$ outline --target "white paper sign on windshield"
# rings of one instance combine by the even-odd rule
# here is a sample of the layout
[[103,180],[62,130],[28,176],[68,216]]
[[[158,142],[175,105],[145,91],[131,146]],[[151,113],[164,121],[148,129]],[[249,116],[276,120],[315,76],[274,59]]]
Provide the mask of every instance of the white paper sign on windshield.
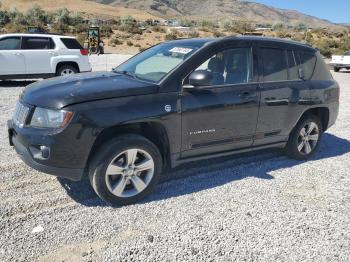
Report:
[[171,49],[170,52],[183,54],[187,54],[191,52],[193,49],[187,48],[177,47],[175,47]]

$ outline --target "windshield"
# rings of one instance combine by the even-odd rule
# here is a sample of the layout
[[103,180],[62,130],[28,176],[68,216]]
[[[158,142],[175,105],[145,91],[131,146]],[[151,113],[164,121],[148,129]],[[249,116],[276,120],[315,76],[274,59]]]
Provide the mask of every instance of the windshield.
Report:
[[167,43],[158,45],[151,48],[137,55],[118,67],[112,70],[115,72],[126,74],[142,80],[150,81],[156,83],[158,82],[172,70],[181,63],[188,57],[201,47],[198,44],[196,45],[183,44],[174,42],[175,43]]
[[350,51],[349,51],[345,53],[344,56],[350,56]]

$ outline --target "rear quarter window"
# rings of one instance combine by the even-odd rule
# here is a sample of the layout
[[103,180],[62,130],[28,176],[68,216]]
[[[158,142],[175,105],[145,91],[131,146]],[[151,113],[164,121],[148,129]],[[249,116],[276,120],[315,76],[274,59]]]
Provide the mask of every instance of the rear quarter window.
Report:
[[317,58],[315,69],[313,74],[312,77],[313,80],[333,80],[333,77],[331,73],[330,72],[329,68],[326,64],[320,53],[319,52],[315,54]]
[[301,69],[302,68],[304,72],[305,79],[311,79],[312,76],[315,69],[316,61],[317,59],[315,54],[306,52],[300,52],[299,50],[298,54],[300,58]]
[[80,50],[84,48],[81,45],[76,39],[72,38],[62,38],[60,39],[67,49],[76,49]]

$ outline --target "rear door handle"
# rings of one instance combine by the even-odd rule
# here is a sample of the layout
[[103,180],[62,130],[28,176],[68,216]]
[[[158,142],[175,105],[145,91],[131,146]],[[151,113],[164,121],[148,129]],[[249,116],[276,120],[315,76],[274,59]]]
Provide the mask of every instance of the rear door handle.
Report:
[[22,55],[20,53],[16,52],[14,53],[13,54],[17,56]]
[[266,104],[271,106],[276,105],[288,105],[290,101],[288,100],[290,99],[285,98],[279,99],[272,97],[270,98],[265,98],[265,102]]

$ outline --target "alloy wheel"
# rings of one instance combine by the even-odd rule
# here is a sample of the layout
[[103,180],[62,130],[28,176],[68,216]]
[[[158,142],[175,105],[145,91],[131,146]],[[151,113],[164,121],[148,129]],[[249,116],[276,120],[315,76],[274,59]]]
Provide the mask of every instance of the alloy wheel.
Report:
[[312,121],[308,123],[300,130],[298,138],[298,144],[297,148],[299,152],[303,155],[309,155],[316,147],[320,136],[319,131],[318,125],[314,122]]
[[134,196],[139,194],[148,187],[153,177],[155,166],[154,161],[149,153],[141,149],[134,148],[126,150],[121,153],[111,161],[106,170],[105,178],[107,187],[112,194],[116,196],[125,198]]

